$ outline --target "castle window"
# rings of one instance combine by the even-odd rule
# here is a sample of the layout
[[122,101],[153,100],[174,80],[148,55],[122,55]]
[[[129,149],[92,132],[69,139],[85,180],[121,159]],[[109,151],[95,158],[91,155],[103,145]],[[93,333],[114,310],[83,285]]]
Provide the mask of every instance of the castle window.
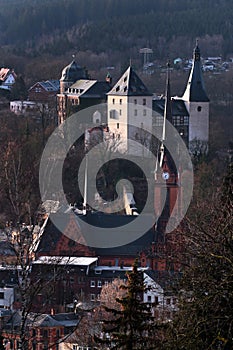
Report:
[[197,109],[198,112],[201,112],[202,108],[201,106],[198,106]]
[[114,105],[115,103],[115,99],[113,97],[112,102]]
[[118,119],[117,116],[116,110],[110,110],[110,118],[113,119]]
[[134,99],[134,103],[136,106],[137,102],[137,99]]
[[147,99],[143,98],[143,103],[144,107],[146,104],[146,100]]
[[120,86],[118,85],[116,88],[117,93],[120,89]]
[[120,106],[122,103],[122,99],[119,100]]
[[100,280],[98,280],[98,286],[97,284],[98,288],[100,288],[102,287],[102,281]]
[[146,116],[146,109],[144,109],[143,112],[143,116]]
[[184,116],[184,125],[188,125],[189,120],[188,116]]
[[91,287],[95,287],[95,281],[93,280],[91,280],[90,285]]
[[119,115],[122,115],[122,110],[120,108],[119,113]]
[[90,295],[91,301],[95,301],[95,294],[92,294]]
[[117,123],[117,129],[119,129],[119,123]]

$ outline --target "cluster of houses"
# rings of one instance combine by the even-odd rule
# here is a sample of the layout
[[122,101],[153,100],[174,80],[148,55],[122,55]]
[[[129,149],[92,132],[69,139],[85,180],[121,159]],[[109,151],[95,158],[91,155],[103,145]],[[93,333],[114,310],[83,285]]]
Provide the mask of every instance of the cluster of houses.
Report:
[[[107,214],[100,211],[86,211],[81,213],[74,207],[66,208],[58,204],[54,212],[47,212],[35,236],[36,243],[31,255],[30,276],[33,285],[41,284],[33,298],[28,323],[28,334],[29,348],[35,350],[50,349],[66,349],[64,343],[71,342],[66,346],[78,350],[90,349],[91,345],[76,338],[72,340],[67,335],[79,327],[83,314],[79,311],[84,301],[94,309],[101,299],[101,289],[116,279],[127,280],[127,272],[131,270],[136,257],[139,262],[139,269],[143,274],[145,283],[152,288],[141,296],[144,301],[156,305],[155,312],[157,316],[170,320],[177,307],[177,298],[171,293],[172,285],[180,276],[180,264],[177,257],[182,248],[182,242],[173,234],[173,240],[167,241],[165,235],[166,225],[171,216],[175,216],[181,208],[177,207],[177,196],[182,187],[181,178],[167,152],[161,162],[165,174],[164,179],[167,192],[165,208],[156,224],[135,240],[123,245],[108,247],[93,247],[85,243],[85,222],[94,229],[87,234],[95,234],[95,226],[106,229],[131,223],[136,218],[131,211],[121,214]],[[90,115],[88,123],[93,127],[108,128],[115,137],[120,134],[124,152],[138,156],[128,146],[127,139],[130,132],[129,125],[135,125],[140,131],[146,124],[153,134],[153,128],[161,127],[165,118],[173,125],[191,153],[197,141],[208,148],[209,126],[209,100],[205,89],[201,67],[200,50],[197,44],[194,50],[191,72],[183,96],[179,97],[170,95],[170,77],[168,68],[166,95],[160,98],[150,92],[131,66],[123,74],[114,85],[110,75],[102,82],[89,79],[86,70],[73,61],[63,69],[60,81],[37,82],[29,91],[29,100],[41,103],[52,99],[57,102],[58,124],[62,124],[71,114],[91,106],[96,106],[94,113]],[[17,349],[19,344],[18,332],[21,322],[20,313],[21,305],[19,282],[21,266],[17,266],[17,260],[2,232],[0,246],[0,253],[2,264],[0,268],[0,321],[6,349]],[[159,185],[151,182],[149,190],[152,194],[155,214],[161,197]],[[12,111],[21,112],[30,106],[24,103],[31,101],[12,101],[11,106]],[[98,110],[98,104],[106,102],[106,110]],[[53,222],[61,222],[59,229]],[[132,136],[138,141],[138,132]],[[176,258],[171,258],[171,251]],[[41,282],[42,277],[46,287]],[[150,125],[148,119],[153,121]],[[149,111],[153,111],[153,117]]]

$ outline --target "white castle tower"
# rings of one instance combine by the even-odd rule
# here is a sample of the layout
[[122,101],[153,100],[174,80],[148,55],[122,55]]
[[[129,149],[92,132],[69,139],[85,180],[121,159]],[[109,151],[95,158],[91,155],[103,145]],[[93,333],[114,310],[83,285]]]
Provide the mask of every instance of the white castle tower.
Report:
[[209,134],[209,99],[207,96],[204,84],[203,76],[201,66],[200,50],[197,42],[193,55],[193,62],[187,85],[184,93],[181,99],[183,100],[189,113],[189,149],[191,153],[198,152],[207,152],[208,148]]

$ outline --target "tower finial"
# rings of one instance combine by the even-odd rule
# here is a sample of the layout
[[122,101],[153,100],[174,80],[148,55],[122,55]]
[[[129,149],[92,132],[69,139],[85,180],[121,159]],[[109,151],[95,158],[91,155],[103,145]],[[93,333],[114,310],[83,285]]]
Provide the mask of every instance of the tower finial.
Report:
[[130,56],[129,64],[131,68],[132,66],[132,58]]
[[200,61],[200,50],[198,44],[198,39],[196,39],[196,45],[194,49],[194,58],[193,56],[194,60],[195,61]]

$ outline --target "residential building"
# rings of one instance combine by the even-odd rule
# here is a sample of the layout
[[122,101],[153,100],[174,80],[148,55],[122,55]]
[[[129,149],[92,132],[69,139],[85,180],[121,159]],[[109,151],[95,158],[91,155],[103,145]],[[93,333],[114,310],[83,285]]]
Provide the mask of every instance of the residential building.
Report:
[[11,88],[15,82],[17,76],[13,69],[7,68],[0,68],[0,89],[9,90],[11,90]]
[[28,98],[30,102],[31,101],[43,103],[53,103],[55,107],[56,101],[56,96],[59,91],[60,87],[60,83],[59,80],[46,80],[48,81],[43,81],[37,82],[29,88],[28,94]]

